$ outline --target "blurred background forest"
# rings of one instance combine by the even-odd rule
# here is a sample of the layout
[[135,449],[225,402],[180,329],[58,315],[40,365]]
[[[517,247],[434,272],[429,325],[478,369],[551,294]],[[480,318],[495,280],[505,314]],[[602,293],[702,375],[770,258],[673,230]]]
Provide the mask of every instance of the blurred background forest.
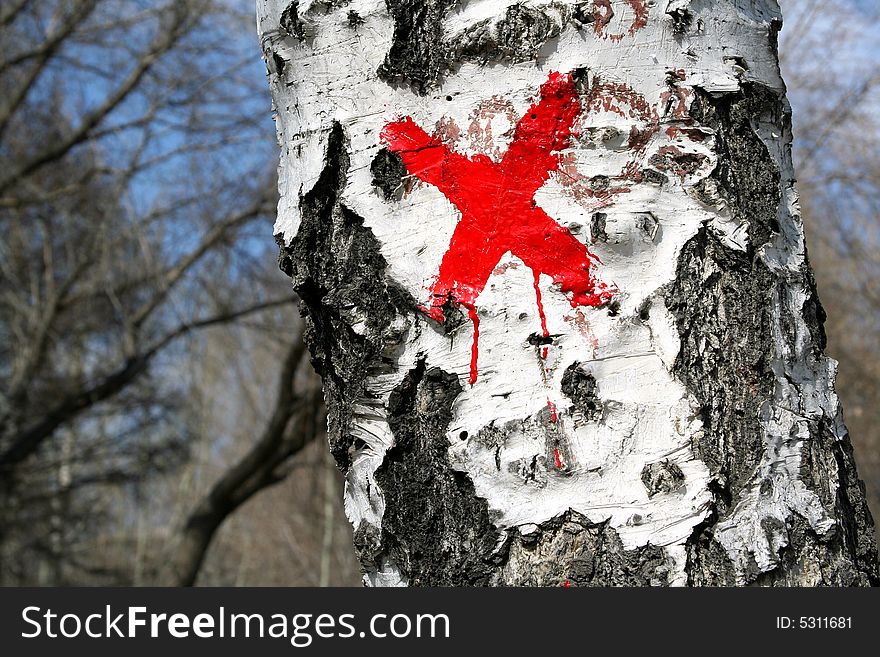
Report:
[[[341,480],[324,446],[320,382],[312,372],[301,342],[302,328],[287,278],[277,270],[273,228],[277,147],[251,0],[4,0],[0,4],[0,585],[358,585],[360,578],[341,504]],[[874,515],[880,516],[880,50],[880,8],[875,0],[783,0],[782,65],[794,111],[795,157],[810,253],[826,312],[829,354],[840,361],[839,391]]]

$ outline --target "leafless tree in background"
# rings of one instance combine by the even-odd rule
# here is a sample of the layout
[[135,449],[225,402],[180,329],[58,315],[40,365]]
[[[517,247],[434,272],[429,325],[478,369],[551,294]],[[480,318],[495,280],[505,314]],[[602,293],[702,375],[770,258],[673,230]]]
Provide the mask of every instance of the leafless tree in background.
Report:
[[[320,403],[313,384],[299,376],[301,390],[295,391],[295,375],[304,358],[291,295],[275,270],[266,267],[262,236],[268,234],[275,205],[273,140],[260,64],[254,53],[251,10],[223,0],[148,1],[114,0],[23,0],[5,4],[0,12],[0,450],[0,483],[3,499],[0,521],[0,583],[149,582],[192,583],[216,529],[225,517],[257,491],[284,478],[292,456],[320,431]],[[214,398],[196,399],[221,392],[209,382],[200,351],[245,368],[260,348],[273,348],[274,393],[247,428],[212,427],[200,413],[217,412]],[[223,442],[234,439],[245,445],[228,470],[211,473],[214,480],[176,489],[184,496],[174,500],[154,487],[180,476],[197,447],[218,458]],[[144,516],[156,497],[178,504],[176,517]],[[166,528],[166,540],[146,546],[151,524]],[[284,343],[265,346],[267,322]],[[122,526],[123,530],[108,546],[107,530]],[[132,569],[130,548],[138,557]]]

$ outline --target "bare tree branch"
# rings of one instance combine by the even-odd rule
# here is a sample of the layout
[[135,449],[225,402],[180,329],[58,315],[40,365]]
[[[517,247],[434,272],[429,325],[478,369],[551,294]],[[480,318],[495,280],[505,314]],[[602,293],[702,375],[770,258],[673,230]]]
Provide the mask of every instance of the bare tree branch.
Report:
[[226,312],[200,320],[183,324],[149,348],[129,358],[121,367],[90,387],[67,397],[45,413],[36,423],[16,433],[11,440],[11,446],[0,455],[0,471],[15,465],[34,453],[45,440],[62,424],[74,418],[86,409],[118,393],[133,382],[147,367],[156,354],[173,341],[195,330],[230,322],[245,316],[271,308],[293,303],[294,296],[260,303],[243,309]]
[[17,181],[29,175],[46,164],[62,157],[73,148],[88,139],[90,132],[137,88],[141,81],[163,54],[169,51],[185,33],[189,23],[188,6],[182,3],[172,5],[173,21],[166,29],[162,29],[154,42],[123,81],[98,107],[84,115],[78,127],[62,139],[49,144],[41,151],[0,177],[0,193],[4,192]]
[[5,26],[10,25],[17,17],[20,13],[30,2],[30,0],[17,0],[19,1],[8,6],[0,15],[0,25]]
[[[284,479],[287,473],[280,470],[284,464],[314,438],[317,432],[316,412],[319,405],[315,390],[301,398],[294,393],[293,379],[305,353],[305,344],[299,336],[289,348],[278,380],[278,390],[274,410],[260,437],[251,449],[216,482],[209,492],[196,506],[188,517],[173,558],[166,574],[166,583],[181,586],[191,586],[195,581],[213,536],[223,521],[241,505],[259,491]],[[300,411],[291,431],[290,424],[296,410]]]
[[65,19],[61,26],[36,48],[11,58],[0,63],[0,73],[7,69],[19,64],[34,59],[33,64],[20,82],[17,89],[8,94],[7,100],[0,116],[0,139],[1,141],[11,119],[19,108],[33,86],[44,70],[50,59],[80,24],[88,18],[97,6],[97,0],[85,0],[77,6],[73,13]]

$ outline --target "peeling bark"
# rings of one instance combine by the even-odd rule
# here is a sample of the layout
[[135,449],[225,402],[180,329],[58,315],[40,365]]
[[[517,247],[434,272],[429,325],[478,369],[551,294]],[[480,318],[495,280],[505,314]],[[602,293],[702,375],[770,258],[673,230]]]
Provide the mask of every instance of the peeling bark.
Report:
[[346,476],[345,501],[366,583],[377,585],[765,585],[877,585],[878,577],[873,528],[833,385],[836,364],[824,355],[823,315],[804,246],[791,165],[789,112],[775,56],[781,18],[774,2],[599,0],[575,1],[375,0],[278,2],[259,1],[259,28],[273,93],[282,157],[277,238],[281,264],[303,301],[313,362],[324,379],[332,453]]

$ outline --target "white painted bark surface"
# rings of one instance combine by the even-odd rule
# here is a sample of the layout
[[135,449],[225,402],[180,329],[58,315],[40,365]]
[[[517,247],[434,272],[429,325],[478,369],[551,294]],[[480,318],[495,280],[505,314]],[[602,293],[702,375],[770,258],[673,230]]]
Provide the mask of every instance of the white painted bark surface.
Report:
[[[523,536],[570,509],[617,532],[626,550],[661,545],[669,558],[669,584],[687,584],[687,540],[710,515],[712,474],[692,445],[705,429],[694,397],[672,371],[682,340],[662,297],[675,278],[681,248],[705,225],[731,250],[748,249],[748,227],[734,219],[722,200],[693,193],[718,164],[713,130],[699,125],[700,141],[672,128],[685,127],[695,90],[724,95],[753,82],[781,93],[784,89],[769,35],[779,10],[771,0],[747,2],[664,0],[648,4],[647,26],[628,34],[634,15],[628,2],[613,1],[614,17],[603,33],[565,18],[566,1],[463,1],[444,18],[443,31],[450,41],[482,20],[497,21],[513,3],[539,9],[558,24],[559,35],[541,49],[536,60],[519,63],[461,63],[443,75],[438,86],[422,96],[406,84],[391,85],[376,75],[392,44],[394,23],[383,0],[353,0],[336,9],[331,2],[299,1],[298,14],[306,37],[301,40],[279,30],[279,20],[288,0],[259,0],[259,32],[270,66],[282,158],[277,232],[289,244],[300,230],[300,198],[315,185],[325,164],[328,135],[335,121],[343,126],[350,163],[341,202],[360,216],[377,240],[387,264],[386,276],[424,304],[460,213],[435,187],[410,178],[401,201],[386,200],[373,185],[370,165],[382,146],[380,132],[388,122],[407,115],[428,131],[455,123],[461,134],[445,133],[453,149],[468,155],[504,153],[514,121],[528,109],[549,72],[585,69],[604,82],[628,85],[655,109],[659,126],[641,152],[584,136],[646,128],[639,120],[610,112],[583,112],[580,135],[565,153],[581,176],[615,175],[633,161],[643,169],[670,147],[698,156],[698,166],[659,185],[643,180],[605,201],[578,198],[558,173],[534,196],[541,208],[580,239],[599,259],[597,278],[616,287],[619,309],[574,307],[547,275],[539,283],[551,343],[545,357],[527,338],[542,334],[531,271],[511,253],[505,254],[476,303],[480,322],[478,378],[469,384],[474,325],[467,321],[447,336],[420,312],[395,318],[405,338],[388,373],[369,377],[364,400],[351,400],[356,412],[352,433],[367,445],[355,455],[346,477],[345,509],[354,526],[382,527],[386,501],[373,476],[395,440],[387,420],[388,397],[419,360],[457,375],[461,385],[447,433],[449,463],[472,479],[477,496],[484,498],[500,538],[515,527]],[[774,393],[759,410],[765,450],[751,487],[716,528],[716,537],[736,565],[741,583],[754,563],[762,573],[777,567],[787,532],[767,530],[769,517],[785,527],[796,514],[821,538],[836,526],[835,515],[800,478],[803,442],[810,439],[807,420],[823,419],[842,438],[845,434],[833,385],[836,364],[816,352],[801,313],[807,294],[801,276],[804,248],[788,145],[791,136],[756,116],[753,124],[781,174],[785,193],[776,218],[780,229],[759,255],[771,272],[788,281],[772,299]],[[602,417],[587,419],[560,390],[563,373],[575,362],[596,379]],[[647,463],[673,462],[685,477],[681,487],[649,495],[641,475]],[[366,582],[378,585],[407,584],[406,578],[389,558],[366,573]],[[606,213],[605,242],[590,234],[592,213]],[[347,318],[354,332],[367,330],[362,309],[350,307]],[[674,11],[689,11],[692,27],[684,34],[675,31]],[[475,438],[492,426],[506,436],[500,445]],[[778,325],[785,317],[798,337],[793,348]],[[479,113],[493,97],[505,110]],[[774,482],[769,496],[759,490],[766,480]],[[271,65],[273,54],[285,62],[281,71]],[[362,22],[352,26],[347,12],[355,11]],[[559,421],[549,420],[551,403]]]

